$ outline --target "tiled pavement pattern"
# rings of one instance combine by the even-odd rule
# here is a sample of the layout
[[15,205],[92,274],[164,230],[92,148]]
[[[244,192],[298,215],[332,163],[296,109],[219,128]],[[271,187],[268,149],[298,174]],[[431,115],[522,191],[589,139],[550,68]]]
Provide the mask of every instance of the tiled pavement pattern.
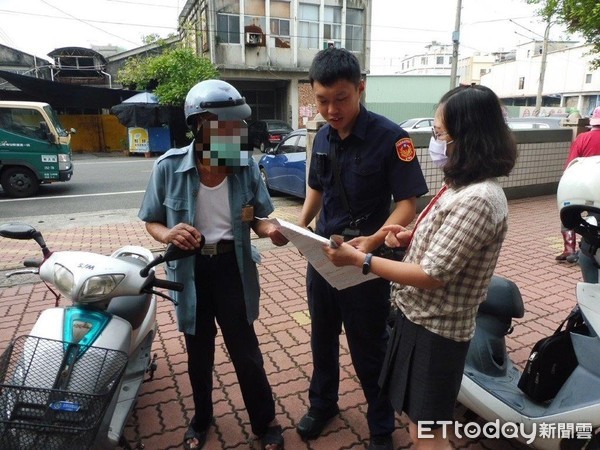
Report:
[[[293,247],[275,248],[261,245],[263,260],[260,270],[262,293],[260,318],[255,323],[265,361],[266,370],[276,398],[277,415],[283,427],[287,449],[335,450],[364,448],[369,438],[365,417],[366,403],[353,369],[345,339],[341,338],[341,355],[340,416],[331,423],[321,438],[304,443],[294,429],[307,407],[307,392],[311,367],[309,336],[310,322],[305,297],[305,261]],[[512,358],[522,366],[533,343],[553,330],[575,303],[575,283],[581,279],[578,266],[555,262],[554,257],[562,248],[559,219],[554,196],[510,201],[510,227],[496,273],[516,281],[526,302],[526,314],[507,341]],[[172,304],[159,300],[158,318],[159,330],[152,350],[158,354],[158,368],[153,381],[144,384],[135,411],[126,428],[126,436],[132,444],[143,444],[148,450],[181,448],[181,441],[191,414],[192,403],[182,335],[177,331]],[[248,449],[261,447],[252,435],[232,364],[229,359],[222,338],[218,336],[214,381],[215,424],[209,434],[206,449]],[[84,250],[108,254],[125,244],[143,245],[154,250],[161,250],[147,235],[142,224],[131,214],[119,214],[112,220],[82,226],[65,216],[66,228],[51,228],[45,223],[32,223],[42,230],[50,248],[56,250]],[[54,304],[44,284],[27,282],[13,286],[0,282],[0,324],[0,351],[5,348],[9,340],[28,331],[41,310]],[[28,257],[39,257],[35,243],[2,239],[0,243],[0,272],[19,267],[19,262]],[[503,449],[524,447],[514,441],[484,439],[470,440],[453,438],[453,447],[463,449]],[[394,447],[398,449],[411,448],[411,443],[406,428],[406,417],[397,417],[397,429],[394,434]],[[294,222],[300,209],[297,204],[277,209],[274,215]],[[457,417],[463,412],[458,406]]]

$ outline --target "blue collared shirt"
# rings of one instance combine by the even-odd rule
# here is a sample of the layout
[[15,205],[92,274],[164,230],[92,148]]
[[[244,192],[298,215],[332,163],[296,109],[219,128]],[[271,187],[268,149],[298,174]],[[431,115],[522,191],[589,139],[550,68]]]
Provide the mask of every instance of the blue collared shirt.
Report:
[[[200,176],[197,169],[193,143],[186,147],[169,150],[155,162],[138,216],[144,222],[159,222],[170,228],[180,223],[194,224],[196,201],[200,186]],[[242,208],[247,205],[254,207],[254,217],[266,217],[273,212],[274,208],[255,161],[251,158],[248,167],[244,167],[238,172],[228,176],[229,200],[235,246],[235,253],[243,286],[248,322],[251,323],[258,317],[260,289],[256,264],[260,263],[260,255],[256,247],[251,244],[250,233],[252,222],[242,222]],[[189,257],[170,262],[166,266],[167,277],[171,280],[182,283],[184,287],[183,292],[171,292],[178,304],[176,309],[179,331],[194,335],[196,312],[196,293],[194,277],[195,258]]]

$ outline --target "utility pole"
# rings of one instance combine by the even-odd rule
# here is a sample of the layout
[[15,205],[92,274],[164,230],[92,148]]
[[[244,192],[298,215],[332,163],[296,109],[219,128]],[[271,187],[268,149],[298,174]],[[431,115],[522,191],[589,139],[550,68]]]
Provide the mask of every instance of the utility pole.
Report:
[[542,46],[542,52],[541,59],[539,80],[534,113],[535,115],[539,116],[542,105],[542,97],[545,74],[547,57],[548,48],[549,32],[551,24],[550,18],[548,18],[548,22],[545,29]]
[[451,66],[450,83],[450,90],[457,86],[457,67],[459,51],[460,25],[461,19],[462,0],[457,0],[457,6],[455,20],[455,28],[452,34],[453,47],[452,62]]

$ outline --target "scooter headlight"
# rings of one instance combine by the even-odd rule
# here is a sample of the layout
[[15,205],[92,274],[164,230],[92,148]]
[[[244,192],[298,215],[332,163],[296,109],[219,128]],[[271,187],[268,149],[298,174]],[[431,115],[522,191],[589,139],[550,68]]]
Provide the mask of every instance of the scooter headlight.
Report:
[[124,279],[125,275],[121,274],[108,274],[104,275],[91,277],[85,281],[79,295],[79,301],[94,300],[107,296],[118,286],[120,282]]
[[65,267],[57,263],[54,267],[54,285],[65,295],[70,298],[72,297],[72,291],[74,284],[74,277],[71,271],[70,271]]

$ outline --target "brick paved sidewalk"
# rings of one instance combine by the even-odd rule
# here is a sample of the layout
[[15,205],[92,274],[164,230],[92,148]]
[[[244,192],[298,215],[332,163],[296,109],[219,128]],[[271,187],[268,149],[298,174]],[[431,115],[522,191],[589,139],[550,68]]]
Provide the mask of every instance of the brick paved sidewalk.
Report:
[[[305,297],[305,261],[293,247],[263,250],[263,263],[259,268],[262,288],[261,315],[255,323],[265,361],[266,370],[275,394],[278,417],[283,427],[287,449],[333,450],[365,448],[369,438],[365,415],[366,403],[352,366],[346,341],[342,335],[340,402],[341,414],[327,428],[324,435],[317,440],[302,442],[295,431],[295,426],[308,407],[307,392],[311,372],[310,323]],[[562,250],[559,220],[554,196],[510,201],[510,229],[500,257],[497,273],[515,281],[521,289],[526,305],[526,316],[519,321],[508,341],[511,358],[521,366],[528,356],[532,343],[551,332],[575,303],[575,283],[581,279],[578,266],[555,262],[554,256]],[[183,339],[176,327],[173,308],[169,302],[160,300],[158,311],[159,331],[152,350],[158,355],[158,368],[154,380],[144,385],[134,413],[126,428],[126,436],[132,444],[143,444],[147,450],[181,448],[181,440],[191,416],[192,404]],[[214,379],[215,426],[211,428],[205,449],[242,449],[261,448],[252,435],[234,371],[220,334],[217,339]],[[134,222],[44,230],[47,245],[54,250],[85,250],[108,254],[124,244],[142,245],[155,250],[161,249],[147,236],[142,223]],[[53,299],[42,283],[29,283],[0,288],[0,350],[4,349],[10,339],[29,331],[39,312],[53,304]],[[22,258],[39,256],[34,243],[1,239],[0,244],[0,271],[17,267]],[[515,441],[469,440],[453,438],[453,447],[463,449],[491,449],[524,448]],[[404,417],[398,417],[394,443],[396,449],[411,447]],[[293,222],[294,210],[275,211]],[[464,412],[458,407],[457,414]]]

